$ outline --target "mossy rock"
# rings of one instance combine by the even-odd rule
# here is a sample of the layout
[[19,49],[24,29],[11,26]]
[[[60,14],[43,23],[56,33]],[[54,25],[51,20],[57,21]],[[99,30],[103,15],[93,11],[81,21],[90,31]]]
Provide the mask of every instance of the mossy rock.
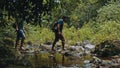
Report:
[[104,57],[108,57],[116,55],[119,55],[120,53],[120,41],[114,40],[107,40],[97,45],[96,46],[94,52],[96,54],[98,55],[96,56]]

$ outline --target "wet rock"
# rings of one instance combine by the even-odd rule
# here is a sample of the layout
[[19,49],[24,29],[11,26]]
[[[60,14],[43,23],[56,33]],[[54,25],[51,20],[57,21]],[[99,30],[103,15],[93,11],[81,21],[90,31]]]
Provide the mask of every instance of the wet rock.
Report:
[[68,52],[65,52],[64,55],[67,56],[72,56],[72,53]]
[[68,51],[69,55],[78,57],[82,57],[84,55],[84,51],[85,49],[81,46],[70,46],[68,49]]
[[81,57],[85,56],[85,53],[84,52],[80,52],[79,55]]
[[118,67],[119,66],[118,59],[111,59],[113,58],[109,59],[104,59],[104,60],[94,56],[93,57],[90,61],[90,63],[92,63],[95,67],[96,68],[105,68],[108,67],[106,68]]
[[91,44],[87,44],[83,46],[84,50],[85,53],[88,54],[90,54],[94,49],[95,47],[96,46]]
[[95,45],[89,44],[87,44],[83,46],[85,47],[85,48],[89,50],[95,48]]
[[75,42],[77,43],[74,45],[79,46],[81,45],[81,42]]
[[76,49],[76,47],[74,46],[70,46],[69,49],[71,51],[75,51]]
[[85,60],[84,63],[86,64],[91,62],[89,60]]
[[102,60],[101,65],[104,66],[110,66],[112,62],[109,60]]
[[42,52],[43,51],[50,51],[52,46],[53,45],[44,45],[44,44],[40,46]]
[[83,52],[85,49],[81,46],[71,46],[67,49],[71,51]]
[[51,42],[47,42],[43,44],[47,45],[51,45],[53,43]]
[[118,41],[119,42],[108,40],[106,41],[105,41],[99,44],[95,47],[94,53],[98,55],[96,56],[107,57],[112,56],[120,54],[120,45],[119,47],[120,43],[118,46],[118,42],[119,44],[120,42]]
[[42,48],[40,45],[31,44],[33,45],[26,44],[26,46],[24,48],[27,50],[24,52],[29,53],[39,53]]
[[84,68],[93,68],[91,63],[88,63],[84,65]]
[[92,45],[89,40],[87,40],[82,43],[82,48],[81,49],[87,54],[91,54],[91,52],[93,52],[95,48],[95,45]]
[[84,68],[93,68],[93,66],[90,60],[84,60]]
[[81,44],[84,45],[90,44],[90,41],[89,40],[86,40]]
[[103,61],[99,58],[94,56],[92,60],[91,61],[92,63],[97,64],[101,64],[102,62]]

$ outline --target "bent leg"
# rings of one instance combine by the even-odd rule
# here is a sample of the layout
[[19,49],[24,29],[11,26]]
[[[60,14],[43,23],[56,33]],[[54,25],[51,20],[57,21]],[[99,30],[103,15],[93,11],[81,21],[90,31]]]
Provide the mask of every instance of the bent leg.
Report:
[[58,42],[59,38],[57,34],[55,34],[55,39],[52,45],[52,49],[51,50],[55,51],[55,49],[54,48],[56,43]]
[[24,45],[24,39],[22,39],[21,42],[20,49],[24,49],[22,48]]
[[55,49],[54,48],[57,41],[55,39],[52,46],[52,50],[55,51]]

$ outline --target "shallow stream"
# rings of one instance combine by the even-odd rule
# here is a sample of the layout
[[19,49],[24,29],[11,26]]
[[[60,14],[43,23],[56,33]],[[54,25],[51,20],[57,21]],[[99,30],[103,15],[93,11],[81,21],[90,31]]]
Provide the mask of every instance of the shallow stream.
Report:
[[92,68],[90,64],[84,64],[84,60],[89,59],[90,59],[90,57],[85,59],[85,57],[81,58],[70,56],[64,56],[63,54],[57,53],[52,54],[47,52],[42,52],[40,53],[39,53],[35,54],[37,53],[31,54],[22,54],[18,56],[14,59],[14,63],[13,64],[9,64],[7,68]]

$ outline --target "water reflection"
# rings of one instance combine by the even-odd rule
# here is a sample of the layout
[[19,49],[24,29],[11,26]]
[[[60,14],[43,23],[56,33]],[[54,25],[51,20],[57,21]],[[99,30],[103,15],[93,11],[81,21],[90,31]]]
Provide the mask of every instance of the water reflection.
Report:
[[13,67],[14,68],[20,67],[25,68],[23,67],[32,68],[32,65],[30,61],[28,60],[26,55],[22,54],[23,55],[16,56],[16,58],[14,60],[14,64],[10,64],[11,68]]
[[17,58],[13,61],[15,61],[14,64],[10,64],[9,67],[10,68],[62,68],[66,67],[75,66],[76,64],[81,65],[81,62],[84,62],[80,60],[82,59],[79,59],[75,57],[66,57],[65,55],[58,53],[50,54],[52,53],[40,53],[38,54],[22,54],[16,57]]
[[35,67],[33,68],[39,68],[38,56],[38,54],[34,54],[35,60]]
[[60,57],[56,56],[59,54],[51,54],[53,55],[49,56],[49,58],[51,61],[52,64],[53,62],[53,67],[64,66],[65,64],[64,65],[65,60],[65,56],[62,54],[58,56]]
[[[62,68],[69,67],[67,68],[71,67],[69,68],[75,68],[73,67],[77,68],[82,67],[83,61],[81,61],[81,59],[76,57],[70,56],[66,56],[62,54],[58,54],[60,53],[57,54],[53,54],[49,57],[51,61],[52,64],[53,62],[53,68]],[[77,66],[78,66],[79,67],[77,67]]]
[[64,55],[62,55],[62,64],[64,67],[64,61],[65,59]]

